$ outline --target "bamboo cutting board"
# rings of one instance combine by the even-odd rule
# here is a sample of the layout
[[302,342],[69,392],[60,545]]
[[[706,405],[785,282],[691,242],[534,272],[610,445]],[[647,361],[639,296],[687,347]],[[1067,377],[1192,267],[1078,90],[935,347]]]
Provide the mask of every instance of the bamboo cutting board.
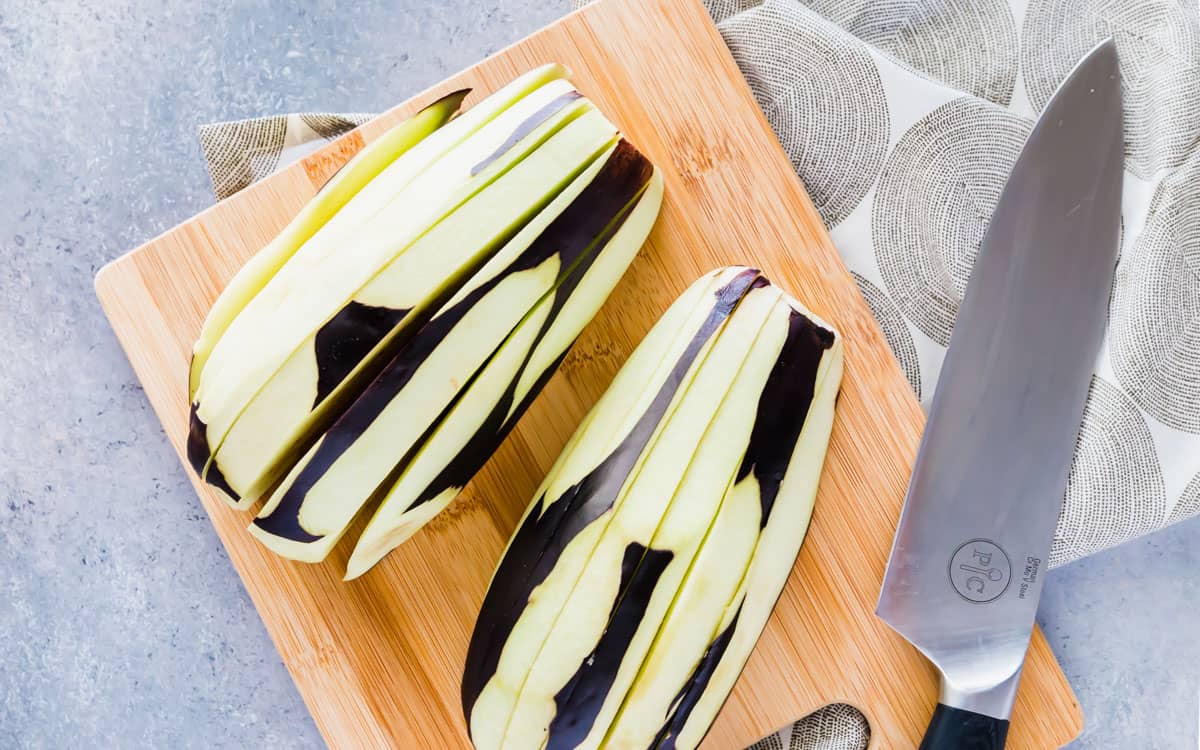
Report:
[[[100,300],[173,445],[183,457],[188,410],[186,381],[190,348],[209,305],[242,262],[271,238],[333,172],[364,143],[446,91],[473,86],[469,104],[537,64],[556,60],[571,67],[577,87],[593,99],[664,172],[667,193],[659,223],[631,270],[507,442],[454,505],[369,574],[348,585],[340,580],[349,551],[343,543],[323,565],[308,566],[274,557],[244,531],[250,516],[229,509],[200,485],[196,486],[218,533],[328,744],[335,748],[468,748],[459,702],[459,677],[473,622],[501,549],[537,485],[575,426],[655,319],[692,280],[719,264],[756,264],[773,280],[839,328],[846,343],[846,369],[838,412],[811,530],[791,579],[745,673],[708,738],[706,747],[738,749],[827,703],[845,701],[860,707],[871,721],[873,749],[915,748],[936,700],[936,675],[917,652],[874,617],[873,609],[924,417],[877,326],[714,27],[696,0],[602,0],[412,99],[293,166],[223,202],[103,268],[95,281]],[[1080,710],[1042,635],[1036,632],[1013,719],[1010,749],[1057,748],[1076,736],[1082,725]]]

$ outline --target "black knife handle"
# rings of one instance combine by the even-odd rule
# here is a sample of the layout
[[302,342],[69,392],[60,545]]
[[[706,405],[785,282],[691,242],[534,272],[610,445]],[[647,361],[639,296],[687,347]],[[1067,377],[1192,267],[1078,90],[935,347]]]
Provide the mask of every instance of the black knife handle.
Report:
[[952,707],[939,703],[933,715],[919,750],[1003,750],[1009,725],[1008,721],[962,709]]

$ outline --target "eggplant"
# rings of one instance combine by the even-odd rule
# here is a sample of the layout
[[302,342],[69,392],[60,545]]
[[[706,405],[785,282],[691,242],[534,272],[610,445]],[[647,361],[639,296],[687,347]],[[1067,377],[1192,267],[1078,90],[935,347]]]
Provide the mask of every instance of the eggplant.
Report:
[[[775,324],[778,347],[775,362],[757,400],[752,430],[738,469],[709,536],[676,597],[635,684],[609,734],[610,747],[694,748],[700,744],[742,671],[791,572],[809,524],[831,430],[843,366],[842,344],[833,329],[792,300],[788,300],[786,320]],[[732,598],[721,607],[716,601],[732,582],[730,560],[748,560]],[[716,623],[702,652],[676,633],[703,634],[707,617]],[[686,679],[679,681],[678,665],[694,663]],[[654,666],[672,664],[676,670],[661,676]],[[757,531],[750,554],[745,553]],[[644,740],[654,730],[652,743]]]
[[[546,171],[544,162],[561,163],[555,140],[578,141],[577,133],[587,133],[592,162],[470,279],[420,328],[287,475],[249,528],[253,535],[281,556],[308,562],[321,561],[371,499],[388,490],[413,465],[440,473],[411,500],[391,505],[376,527],[376,544],[364,554],[371,563],[394,545],[390,515],[439,498],[435,503],[404,518],[405,535],[429,518],[429,510],[443,506],[490,454],[559,361],[567,345],[612,288],[648,232],[659,203],[656,196],[629,233],[620,233],[652,181],[653,167],[627,141],[610,146],[615,130],[595,112],[584,114],[511,169],[511,174]],[[606,270],[586,285],[588,304],[573,307],[574,320],[561,317],[589,273],[600,261]],[[515,359],[530,359],[511,374],[517,379],[503,391],[500,405],[487,403]],[[440,448],[446,440],[435,438],[444,426],[446,436],[469,444],[452,458]],[[427,445],[438,460],[419,458]]]
[[[547,120],[547,107],[553,102],[567,102],[574,92],[569,83],[555,78],[529,92],[530,86],[562,71],[551,67],[528,74],[408,149],[361,189],[292,254],[247,301],[217,339],[200,370],[193,400],[189,458],[199,475],[228,491],[230,482],[211,461],[231,427],[255,397],[321,327],[332,320],[380,271],[447,215],[503,175],[543,142],[552,132],[537,132],[513,142],[512,134],[528,132],[529,122]],[[232,487],[236,496],[245,488]]]
[[[423,169],[533,90],[551,81],[567,77],[567,71],[560,65],[548,64],[531,71],[473,107],[448,129],[441,129],[456,112],[469,91],[459,91],[447,95],[369,144],[337,172],[277,237],[243,266],[222,292],[207,315],[194,349],[189,378],[189,397],[194,403],[203,371],[214,346],[245,306],[309,239],[331,221],[351,225],[375,211]],[[371,199],[357,202],[365,208],[353,214],[341,210],[368,186]]]
[[477,748],[498,748],[523,681],[606,525],[625,482],[634,473],[643,452],[694,375],[698,361],[757,274],[750,269],[722,269],[697,281],[667,310],[630,357],[567,444],[540,487],[510,541],[483,602],[469,648],[462,685],[463,705]]
[[463,707],[476,748],[696,747],[737,678],[782,588],[804,538],[828,439],[841,371],[841,342],[834,331],[751,269],[730,268],[700,279],[671,307],[633,355],[564,450],[513,535],[483,603],[468,652],[462,684]]
[[[238,506],[247,506],[276,478],[262,468],[272,466],[270,459],[291,461],[315,431],[321,415],[305,418],[343,384],[351,391],[366,382],[351,377],[360,363],[367,366],[397,338],[388,334],[403,322],[407,329],[429,315],[438,293],[451,293],[469,274],[469,262],[479,262],[503,243],[509,224],[532,214],[527,202],[538,203],[538,184],[514,184],[508,172],[579,115],[593,109],[564,79],[554,79],[485,120],[475,107],[402,155],[367,185],[289,259],[246,305],[217,342],[201,375],[192,410],[192,437],[189,457],[200,476],[218,475]],[[484,233],[464,238],[462,252],[433,254],[446,263],[421,263],[432,250],[425,236],[473,202],[471,222],[487,216],[497,237]],[[507,202],[488,208],[473,201],[499,181],[505,181]],[[213,462],[230,432],[248,411],[252,415],[224,462]],[[389,269],[398,266],[397,273],[417,270],[426,276],[399,288],[389,281]],[[263,434],[255,417],[266,415],[277,427]],[[562,176],[539,190],[550,194],[566,180]],[[232,456],[241,466],[224,466]],[[462,258],[465,269],[451,262]],[[335,402],[325,412],[336,412]]]
[[420,326],[518,231],[543,209],[615,138],[616,130],[588,101],[570,92],[553,100],[558,105],[525,137],[541,144],[532,153],[432,227],[384,267],[329,320],[310,336],[253,396],[217,446],[211,463],[248,506],[279,478],[282,467],[319,434]]

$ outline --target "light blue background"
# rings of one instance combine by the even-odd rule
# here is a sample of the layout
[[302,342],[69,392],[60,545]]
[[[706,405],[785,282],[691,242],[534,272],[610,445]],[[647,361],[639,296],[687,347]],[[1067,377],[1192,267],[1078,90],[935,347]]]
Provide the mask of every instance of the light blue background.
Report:
[[[200,123],[290,111],[379,111],[532,31],[567,10],[566,1],[331,3],[115,0],[83,2],[0,0],[0,442],[0,748],[316,748],[322,743],[107,325],[92,292],[92,277],[100,265],[210,205],[212,196],[195,134]],[[1079,749],[1196,748],[1200,522],[1191,522],[1051,574],[1039,617],[1090,719]]]

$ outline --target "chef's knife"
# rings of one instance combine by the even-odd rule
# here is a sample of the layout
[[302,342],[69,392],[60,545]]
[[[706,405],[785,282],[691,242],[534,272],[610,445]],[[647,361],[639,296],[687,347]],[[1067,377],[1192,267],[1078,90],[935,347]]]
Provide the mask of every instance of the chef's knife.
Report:
[[876,613],[931,660],[943,676],[939,701],[921,750],[1002,749],[1030,636],[1092,374],[1102,340],[1118,248],[1124,145],[1118,59],[1110,39],[1092,50],[1066,78],[1037,121],[1001,194],[978,255],[945,358],[884,579]]

